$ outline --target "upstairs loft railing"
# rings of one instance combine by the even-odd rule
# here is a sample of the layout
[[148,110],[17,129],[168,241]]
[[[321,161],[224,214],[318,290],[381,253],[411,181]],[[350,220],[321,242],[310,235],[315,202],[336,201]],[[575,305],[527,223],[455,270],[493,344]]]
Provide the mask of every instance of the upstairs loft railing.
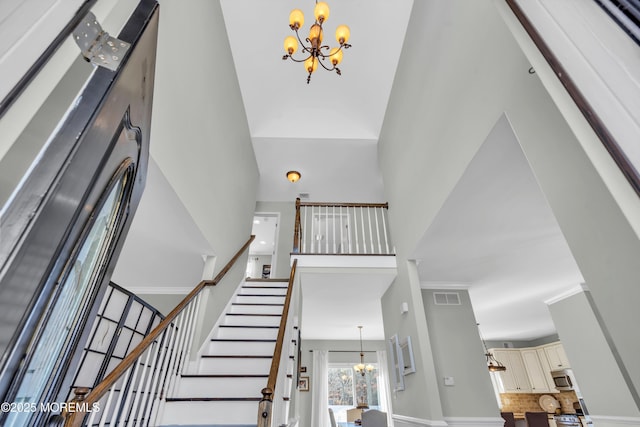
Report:
[[131,425],[142,426],[153,425],[161,402],[166,395],[170,393],[188,358],[195,330],[194,325],[197,318],[201,295],[203,290],[220,282],[241,256],[249,247],[255,236],[252,235],[242,247],[217,275],[213,280],[201,281],[113,370],[105,379],[91,390],[84,388],[75,389],[75,398],[66,403],[67,410],[49,424],[67,427],[117,425]]
[[266,387],[261,390],[263,397],[259,404],[258,411],[257,427],[266,427],[286,425],[288,419],[290,394],[293,387],[292,382],[298,370],[295,354],[300,345],[299,338],[295,333],[299,328],[294,322],[294,316],[297,311],[296,302],[297,290],[293,288],[297,265],[297,260],[293,261],[284,305],[268,379]]
[[301,202],[299,197],[296,201],[296,213],[293,244],[293,254],[345,255],[394,255],[395,251],[390,238],[387,215],[388,203],[361,204],[357,203],[319,203]]

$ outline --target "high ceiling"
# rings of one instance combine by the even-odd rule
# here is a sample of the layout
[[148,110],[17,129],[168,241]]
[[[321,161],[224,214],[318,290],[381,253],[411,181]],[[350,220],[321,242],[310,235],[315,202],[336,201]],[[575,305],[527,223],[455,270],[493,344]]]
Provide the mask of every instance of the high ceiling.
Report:
[[[292,201],[301,193],[307,193],[312,201],[384,202],[382,178],[378,167],[377,144],[413,4],[413,0],[330,0],[331,14],[325,25],[325,44],[335,46],[333,33],[338,24],[350,25],[352,47],[345,52],[341,76],[318,69],[308,85],[302,64],[282,61],[284,37],[294,33],[287,27],[290,9],[299,8],[305,13],[304,38],[312,20],[314,1],[273,0],[220,0],[260,174],[258,199],[266,201]],[[555,329],[544,301],[580,283],[581,277],[559,228],[506,121],[498,123],[413,254],[419,265],[420,279],[424,286],[461,287],[469,289],[478,322],[485,338],[500,340],[530,340],[555,333]],[[379,295],[356,291],[359,303],[359,321],[375,339],[382,337]],[[352,338],[354,327],[319,328],[305,338]],[[457,32],[446,3],[434,8],[443,14],[443,19],[429,18],[428,24],[448,26],[451,33]],[[336,306],[324,293],[314,293],[311,300],[318,305]],[[292,169],[302,172],[302,179],[293,185],[285,179],[285,173]],[[307,315],[325,317],[328,313],[312,309],[306,299]],[[332,315],[336,324],[340,324],[338,309]],[[413,44],[409,54],[420,55]],[[350,287],[359,286],[351,280]]]
[[[308,193],[314,201],[361,201],[374,202],[382,200],[382,180],[378,169],[376,145],[384,116],[413,1],[397,0],[392,3],[384,0],[349,0],[329,1],[330,15],[323,26],[325,31],[324,44],[337,46],[334,35],[337,26],[343,24],[350,26],[352,48],[346,50],[341,65],[342,75],[318,69],[313,75],[310,84],[306,83],[307,74],[301,64],[282,60],[284,38],[295,33],[289,28],[289,12],[296,7],[303,11],[306,20],[300,35],[305,38],[313,19],[314,0],[279,0],[266,2],[259,0],[220,0],[261,177],[258,199],[268,201],[292,201],[300,193]],[[302,179],[294,185],[285,180],[285,173],[292,169],[302,172]]]

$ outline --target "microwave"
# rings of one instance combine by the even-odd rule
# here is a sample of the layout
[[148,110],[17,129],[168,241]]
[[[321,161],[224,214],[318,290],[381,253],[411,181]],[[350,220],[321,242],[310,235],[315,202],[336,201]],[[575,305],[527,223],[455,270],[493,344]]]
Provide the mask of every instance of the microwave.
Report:
[[551,371],[551,376],[552,376],[555,388],[560,391],[569,391],[575,389],[575,382],[571,370],[567,369],[560,370]]

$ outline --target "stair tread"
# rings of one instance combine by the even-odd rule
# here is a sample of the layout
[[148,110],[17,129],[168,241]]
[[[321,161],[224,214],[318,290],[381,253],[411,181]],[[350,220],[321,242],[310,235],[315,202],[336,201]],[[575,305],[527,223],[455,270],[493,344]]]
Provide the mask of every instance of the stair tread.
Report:
[[276,342],[276,339],[254,339],[232,338],[213,338],[209,340],[211,341],[220,342]]
[[285,295],[281,294],[247,294],[241,293],[243,294],[237,294],[238,297],[278,297],[285,298]]
[[203,355],[200,357],[205,358],[235,358],[246,359],[257,358],[255,359],[271,358],[274,356],[272,355]]
[[258,325],[219,325],[220,328],[260,328],[273,329],[277,329],[280,327],[278,326]]
[[262,397],[176,397],[172,398],[166,398],[166,402],[186,402],[184,401],[193,402],[221,401],[258,401],[262,400]]
[[182,374],[181,377],[184,378],[267,378],[270,376],[267,374]]
[[256,306],[284,306],[284,304],[282,303],[243,303],[233,302],[232,305],[237,305]]
[[226,313],[227,316],[255,316],[274,317],[280,317],[283,315],[279,314],[275,314],[249,313]]
[[289,287],[287,286],[249,286],[245,285],[240,288],[249,289],[286,289]]

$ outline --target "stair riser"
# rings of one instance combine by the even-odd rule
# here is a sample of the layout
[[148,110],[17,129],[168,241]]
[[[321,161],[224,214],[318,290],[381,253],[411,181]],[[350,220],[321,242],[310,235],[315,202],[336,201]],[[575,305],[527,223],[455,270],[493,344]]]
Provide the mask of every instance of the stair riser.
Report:
[[271,366],[271,358],[266,359],[248,359],[226,358],[202,358],[200,362],[199,374],[268,374]]
[[278,330],[277,328],[228,328],[222,327],[219,328],[215,338],[230,339],[238,338],[239,339],[276,339]]
[[237,342],[213,341],[209,345],[208,350],[206,354],[211,355],[269,355],[274,353],[275,343],[271,342]]
[[234,313],[239,313],[262,314],[276,314],[281,315],[283,310],[283,305],[232,305],[229,312]]
[[266,386],[267,378],[215,378],[199,377],[197,378],[182,378],[177,391],[172,397],[202,398],[215,397],[262,397],[261,390]]
[[231,315],[227,315],[224,319],[224,324],[229,325],[252,325],[275,326],[279,326],[281,318],[280,316],[256,316],[252,315],[248,316],[243,315],[237,316]]
[[245,402],[215,401],[213,402],[167,402],[164,409],[164,413],[162,425],[183,425],[186,423],[194,425],[203,424],[256,424],[258,415],[258,402]]
[[237,295],[235,302],[242,303],[252,303],[275,304],[280,304],[284,303],[284,297],[278,296],[253,296]]
[[287,288],[260,288],[253,287],[249,288],[241,288],[239,292],[240,295],[245,294],[249,294],[272,295],[286,295]]

